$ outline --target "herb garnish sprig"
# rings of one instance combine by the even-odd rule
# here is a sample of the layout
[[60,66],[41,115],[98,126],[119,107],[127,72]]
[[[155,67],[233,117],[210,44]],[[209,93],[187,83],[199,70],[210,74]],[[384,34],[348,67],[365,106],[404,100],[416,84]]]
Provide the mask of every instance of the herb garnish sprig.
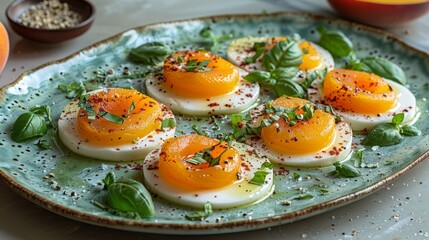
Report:
[[253,71],[244,77],[247,81],[260,83],[272,88],[273,88],[277,96],[283,96],[283,95],[303,98],[306,94],[305,91],[311,84],[315,80],[319,78],[324,79],[327,69],[314,71],[306,77],[303,83],[299,84],[292,80],[296,77],[298,71],[298,67],[302,62],[303,51],[299,48],[298,43],[299,39],[297,36],[295,39],[289,38],[286,40],[277,42],[270,50],[266,50],[267,43],[261,42],[255,43],[253,47],[256,54],[245,59],[245,63],[252,63],[263,54],[262,59],[262,63],[266,70],[267,71],[259,70]]
[[421,134],[420,130],[414,126],[410,125],[401,125],[404,119],[404,113],[399,113],[393,117],[391,122],[378,124],[370,130],[367,136],[363,139],[362,144],[369,146],[389,146],[398,144],[403,141],[404,136],[417,136]]
[[316,28],[320,34],[319,44],[330,52],[334,57],[341,58],[346,58],[346,64],[345,68],[354,70],[367,72],[372,73],[384,78],[392,80],[404,85],[406,82],[406,76],[402,68],[385,58],[373,56],[363,57],[365,58],[360,59],[356,56],[352,41],[342,32],[337,30],[328,30],[322,27]]

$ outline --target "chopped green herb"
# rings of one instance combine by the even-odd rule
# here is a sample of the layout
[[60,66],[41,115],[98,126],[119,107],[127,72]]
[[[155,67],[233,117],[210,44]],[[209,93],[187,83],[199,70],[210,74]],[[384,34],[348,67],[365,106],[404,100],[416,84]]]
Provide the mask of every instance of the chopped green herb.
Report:
[[335,112],[331,106],[329,105],[316,104],[315,103],[314,108],[317,109],[324,111],[324,112],[329,113],[334,116],[335,120],[336,123],[341,122],[341,116],[335,113]]
[[124,120],[122,117],[108,112],[103,111],[99,111],[99,116],[105,119],[110,122],[112,122],[118,124],[123,124]]
[[255,54],[251,57],[246,57],[245,59],[245,63],[255,63],[258,58],[262,55],[266,48],[268,44],[267,42],[255,42],[251,50],[255,51]]
[[310,194],[302,194],[304,195],[300,195],[296,197],[292,198],[292,200],[301,200],[310,199],[314,198],[314,196]]
[[295,180],[299,180],[301,176],[300,175],[299,173],[295,172],[293,174],[293,179]]
[[265,182],[266,177],[269,173],[269,172],[262,170],[260,170],[255,172],[253,178],[248,182],[251,184],[262,186]]
[[203,220],[212,214],[213,212],[211,203],[208,202],[204,204],[204,211],[197,211],[190,214],[185,215],[185,217],[187,220],[194,221],[201,221]]
[[133,100],[128,110],[127,109],[127,113],[124,115],[126,119],[127,118],[128,118],[130,113],[135,109],[135,104]]
[[177,126],[176,125],[176,123],[174,119],[164,119],[161,124],[161,129],[173,127]]
[[203,133],[203,132],[198,125],[194,124],[192,124],[191,127],[196,133],[197,131],[198,136],[199,135],[205,136],[207,134]]
[[43,150],[52,149],[52,146],[47,139],[40,139],[36,144],[39,148]]
[[207,68],[207,65],[212,61],[210,60],[202,60],[201,62],[197,62],[199,61],[195,59],[188,61],[184,68],[185,71],[190,72],[207,72],[212,70],[212,68]]
[[329,190],[327,189],[323,189],[323,188],[318,191],[323,195],[325,195],[329,193]]
[[251,184],[257,185],[260,186],[264,184],[265,182],[266,177],[270,172],[266,170],[269,169],[273,169],[274,166],[270,163],[268,162],[264,162],[261,166],[260,170],[259,170],[255,172],[253,177],[252,178],[249,182]]
[[73,82],[72,84],[68,85],[63,84],[59,84],[57,88],[61,91],[65,93],[67,93],[67,98],[69,98],[73,99],[80,96],[81,95],[86,93],[86,89],[83,83],[84,82],[78,81],[80,82]]

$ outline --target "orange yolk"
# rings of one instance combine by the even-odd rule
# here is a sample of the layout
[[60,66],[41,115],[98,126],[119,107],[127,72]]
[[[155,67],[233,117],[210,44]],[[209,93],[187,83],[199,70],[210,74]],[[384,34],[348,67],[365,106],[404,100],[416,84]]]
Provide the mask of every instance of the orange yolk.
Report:
[[[97,115],[94,120],[88,119],[88,113],[82,109],[79,110],[77,126],[79,134],[90,143],[102,146],[116,146],[125,144],[129,144],[147,135],[154,130],[159,129],[161,125],[161,105],[153,99],[135,90],[122,89],[117,88],[115,89],[107,89],[107,91],[101,91],[91,95],[88,99],[89,104],[91,104]],[[101,111],[103,111],[123,117],[124,123],[120,124],[109,121],[97,114]],[[135,108],[130,112],[130,107],[134,101]]]
[[384,113],[393,108],[396,103],[396,96],[388,84],[384,80],[384,79],[374,74],[370,73],[343,69],[335,69],[327,73],[323,86],[323,91],[326,101],[334,107],[346,111],[367,114],[375,114]]
[[[311,43],[307,41],[304,41],[299,44],[299,48],[303,51],[302,58],[302,63],[297,67],[301,70],[305,71],[306,70],[313,69],[320,65],[322,61],[322,57],[321,56],[317,50]],[[287,40],[287,38],[283,37],[275,37],[277,38],[272,38],[269,40],[271,44],[266,47],[267,50],[271,49],[277,42]]]
[[[335,120],[333,116],[321,110],[315,110],[312,118],[308,120],[302,120],[297,122],[294,126],[290,126],[283,118],[281,118],[272,124],[262,129],[261,134],[261,138],[268,148],[276,152],[284,154],[304,154],[318,152],[331,144],[335,136]],[[307,100],[283,96],[275,100],[272,104],[272,106],[278,106],[286,108],[293,108],[298,106],[302,107],[308,102]],[[303,114],[303,109],[298,109],[295,113]]]
[[322,58],[315,47],[309,42],[305,41],[300,44],[299,47],[303,52],[302,58],[302,62],[299,67],[300,70],[306,70],[313,69],[320,65],[322,60]]
[[[215,55],[211,55],[209,52],[197,51],[182,51],[169,56],[164,62],[163,70],[164,86],[178,95],[195,98],[207,98],[226,94],[234,91],[239,81],[239,73],[236,67],[232,64],[220,57]],[[200,64],[202,61],[209,60],[208,64],[204,67],[199,68],[192,70],[186,70],[186,68],[193,59],[197,61],[196,65]]]
[[237,180],[237,174],[241,172],[241,158],[237,151],[231,147],[222,154],[227,147],[227,143],[223,143],[215,147],[211,152],[211,156],[215,158],[221,155],[220,160],[218,165],[211,166],[207,163],[196,165],[185,161],[190,159],[197,153],[203,150],[211,147],[219,143],[219,141],[205,136],[195,135],[186,135],[169,139],[162,145],[158,167],[160,177],[173,186],[183,189],[192,190],[213,189],[228,186]]

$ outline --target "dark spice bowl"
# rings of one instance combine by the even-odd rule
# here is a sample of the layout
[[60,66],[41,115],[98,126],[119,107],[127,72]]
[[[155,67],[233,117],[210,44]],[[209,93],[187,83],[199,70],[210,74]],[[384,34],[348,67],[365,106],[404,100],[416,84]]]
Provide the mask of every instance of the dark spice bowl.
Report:
[[30,27],[20,23],[19,20],[22,14],[28,11],[33,6],[40,4],[44,0],[16,0],[9,5],[6,10],[6,15],[11,28],[18,34],[27,39],[43,43],[57,43],[72,39],[86,32],[91,26],[95,18],[95,8],[93,4],[85,0],[60,0],[61,3],[66,3],[69,5],[69,9],[80,15],[81,19],[79,23],[71,27],[59,29],[49,29]]

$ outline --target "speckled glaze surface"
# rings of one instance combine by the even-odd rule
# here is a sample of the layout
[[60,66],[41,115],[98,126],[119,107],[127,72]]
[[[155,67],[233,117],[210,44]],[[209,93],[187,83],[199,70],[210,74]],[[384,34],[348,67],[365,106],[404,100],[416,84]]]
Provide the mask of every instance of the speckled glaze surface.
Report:
[[[0,151],[2,155],[0,163],[0,176],[12,188],[27,199],[63,216],[98,225],[127,230],[168,234],[213,234],[251,230],[287,223],[311,216],[357,200],[375,191],[405,173],[429,155],[429,104],[426,100],[429,89],[429,56],[402,43],[386,33],[344,21],[296,13],[281,13],[265,15],[224,16],[152,25],[129,30],[91,46],[65,59],[49,63],[25,73],[14,83],[2,89],[0,97]],[[363,168],[361,177],[349,179],[332,177],[327,174],[334,168],[303,169],[291,168],[277,169],[275,194],[259,204],[247,207],[218,211],[203,221],[199,222],[185,220],[185,215],[195,210],[170,203],[155,197],[156,216],[150,219],[132,220],[112,215],[94,206],[90,200],[103,201],[104,195],[100,182],[109,171],[115,171],[116,175],[142,180],[141,162],[117,163],[88,159],[72,153],[59,142],[53,133],[50,138],[54,146],[52,150],[39,150],[34,141],[15,143],[10,139],[11,127],[16,118],[32,106],[46,104],[50,106],[55,120],[59,117],[62,109],[70,100],[56,88],[61,83],[69,84],[74,81],[94,79],[96,71],[113,69],[118,76],[122,76],[126,67],[131,74],[143,71],[144,67],[131,63],[126,56],[130,49],[146,42],[157,41],[166,42],[176,49],[196,48],[208,44],[197,35],[202,28],[210,27],[217,33],[233,33],[235,37],[288,35],[296,33],[309,40],[317,41],[318,37],[315,28],[320,25],[343,31],[355,44],[358,56],[375,55],[386,57],[404,68],[408,78],[408,86],[416,97],[421,116],[415,125],[423,131],[421,136],[409,138],[399,145],[381,148],[367,148],[364,154],[364,163],[378,163],[378,168]],[[201,118],[197,120],[178,115],[178,134],[190,133],[190,123],[199,124],[211,134],[215,131],[207,119]],[[144,91],[144,78],[129,77],[120,81],[108,82],[108,86],[131,86]],[[312,194],[315,198],[303,200],[292,200],[301,194]],[[298,172],[302,178],[298,181],[293,178],[293,172]],[[358,145],[362,137],[356,136],[353,141]],[[219,118],[220,122],[228,126],[226,118]],[[284,200],[290,200],[291,205],[283,205]],[[267,94],[262,98],[271,98]]]

